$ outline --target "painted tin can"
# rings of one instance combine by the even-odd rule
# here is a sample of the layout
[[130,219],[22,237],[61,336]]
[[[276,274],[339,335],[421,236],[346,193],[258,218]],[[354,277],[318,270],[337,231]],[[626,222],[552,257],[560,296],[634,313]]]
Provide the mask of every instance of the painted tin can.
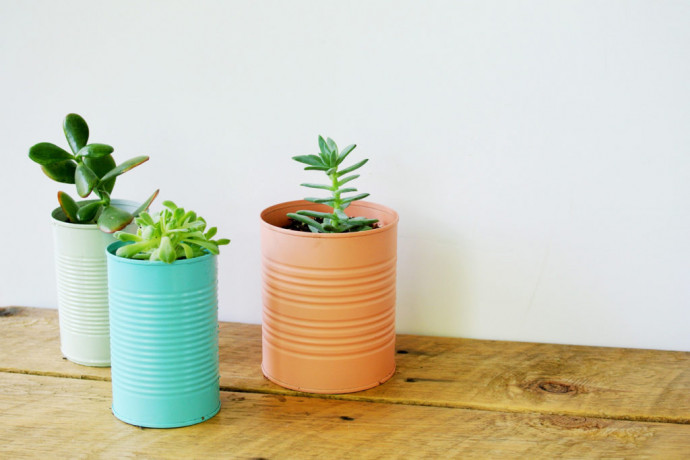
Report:
[[107,250],[110,310],[113,412],[117,418],[132,425],[156,428],[167,428],[185,426],[202,422],[214,416],[220,409],[217,306],[217,278],[216,257],[210,254],[198,258],[178,260],[170,264],[122,258],[114,255],[121,242],[109,245]]
[[[96,224],[77,224],[65,222],[65,215],[59,207],[51,213],[54,242],[54,250],[61,352],[67,359],[78,364],[96,367],[110,367],[110,348],[107,279],[105,248],[116,240],[112,235],[100,231]],[[137,208],[138,204],[132,201],[120,200],[111,200],[114,204],[131,212]]]
[[361,232],[336,234],[307,233],[281,228],[288,222],[287,213],[305,209],[325,212],[331,208],[305,201],[294,201],[276,205],[264,210],[261,215],[262,283],[263,312],[262,321],[262,370],[267,378],[281,386],[300,391],[316,393],[350,393],[374,387],[390,378],[395,370],[395,319],[397,232],[398,214],[391,209],[370,202],[356,202],[347,208],[348,215],[380,219],[381,228]]

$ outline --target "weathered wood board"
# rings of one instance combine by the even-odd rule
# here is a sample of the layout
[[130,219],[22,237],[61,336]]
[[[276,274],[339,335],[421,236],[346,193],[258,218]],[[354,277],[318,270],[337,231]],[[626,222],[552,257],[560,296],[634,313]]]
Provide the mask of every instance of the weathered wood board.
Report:
[[[400,335],[397,340],[397,372],[389,382],[371,390],[348,395],[322,396],[318,398],[476,409],[509,412],[531,412],[627,420],[690,423],[690,353],[646,350],[573,346]],[[10,314],[0,317],[0,370],[99,380],[109,380],[109,370],[79,366],[62,359],[60,354],[56,311],[16,307]],[[292,395],[299,394],[282,388],[265,379],[260,371],[261,345],[259,326],[235,323],[220,323],[221,387],[227,390]]]
[[217,416],[199,425],[175,429],[142,429],[120,422],[110,412],[110,386],[108,382],[5,373],[0,373],[0,458],[228,458],[313,459],[336,458],[374,459],[397,458],[623,458],[640,457],[669,459],[682,458],[690,451],[690,425],[667,424],[534,414],[332,400],[267,394],[222,392],[222,409]]

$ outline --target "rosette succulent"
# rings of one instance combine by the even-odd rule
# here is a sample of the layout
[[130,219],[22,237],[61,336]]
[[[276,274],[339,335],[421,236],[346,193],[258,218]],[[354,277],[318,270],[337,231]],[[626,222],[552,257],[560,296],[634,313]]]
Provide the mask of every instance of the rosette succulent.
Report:
[[178,259],[190,259],[201,256],[207,253],[219,254],[219,246],[229,244],[229,239],[212,240],[217,231],[216,226],[206,230],[207,222],[193,211],[187,211],[178,207],[172,201],[163,201],[164,208],[155,218],[147,212],[143,212],[133,220],[139,226],[136,235],[124,232],[116,232],[114,236],[122,241],[131,243],[117,248],[116,255],[122,257],[171,263]]
[[78,195],[82,198],[86,198],[93,192],[98,199],[78,202],[64,191],[58,191],[58,202],[68,222],[83,224],[97,224],[102,231],[111,233],[124,228],[141,212],[147,209],[158,193],[158,189],[132,214],[111,204],[111,195],[117,177],[148,160],[149,156],[138,156],[117,165],[112,156],[114,148],[108,144],[94,143],[88,144],[89,128],[84,119],[79,114],[69,114],[64,118],[63,129],[72,154],[53,143],[43,142],[36,144],[29,149],[29,158],[40,165],[44,173],[50,178],[58,182],[75,185]]

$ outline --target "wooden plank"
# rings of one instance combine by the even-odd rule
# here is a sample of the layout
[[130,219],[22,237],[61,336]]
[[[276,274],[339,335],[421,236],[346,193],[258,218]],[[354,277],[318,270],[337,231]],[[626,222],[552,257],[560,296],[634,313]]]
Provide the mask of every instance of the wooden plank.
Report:
[[690,426],[535,414],[524,414],[332,400],[276,395],[223,392],[221,413],[207,422],[190,427],[162,430],[137,428],[118,421],[110,412],[110,386],[107,382],[0,373],[0,457],[5,458],[297,458],[311,459],[336,458],[590,458],[628,458],[632,457],[681,458],[690,451]]
[[[317,397],[351,400],[517,412],[536,412],[577,416],[682,423],[690,422],[690,353],[646,350],[555,345],[398,335],[397,372],[389,382],[374,389],[349,395]],[[14,314],[0,318],[0,350],[14,350],[0,355],[0,370],[98,379],[109,378],[108,370],[82,367],[62,360],[57,349],[57,324],[55,311],[19,308]],[[290,395],[298,393],[277,386],[263,378],[260,368],[261,352],[260,326],[234,323],[220,323],[221,384],[224,389]]]

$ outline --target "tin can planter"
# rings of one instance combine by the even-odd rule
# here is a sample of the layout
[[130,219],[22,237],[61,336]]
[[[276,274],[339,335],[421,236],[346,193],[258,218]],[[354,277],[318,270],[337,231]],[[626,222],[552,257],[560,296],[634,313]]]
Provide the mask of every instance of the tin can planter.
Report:
[[395,371],[395,314],[397,235],[398,214],[391,209],[374,203],[356,201],[347,208],[347,215],[379,219],[380,228],[360,232],[335,234],[299,232],[282,228],[289,222],[286,214],[302,209],[327,212],[330,207],[305,201],[292,201],[270,207],[261,212],[262,288],[263,307],[262,330],[262,371],[268,379],[284,387],[304,392],[333,394],[361,391],[378,385],[389,379]]
[[[116,240],[112,235],[100,231],[96,224],[76,224],[66,222],[66,218],[61,208],[57,208],[51,213],[54,243],[55,269],[56,273],[61,352],[67,359],[78,364],[97,367],[110,367],[110,350],[107,278],[105,248]],[[138,207],[138,203],[122,200],[112,200],[113,204],[131,212]]]
[[156,428],[167,428],[185,426],[202,422],[214,416],[220,410],[217,304],[217,280],[216,257],[210,254],[195,258],[178,260],[170,264],[117,257],[114,252],[125,243],[117,242],[107,248],[109,283],[112,372],[113,415],[131,425]]

